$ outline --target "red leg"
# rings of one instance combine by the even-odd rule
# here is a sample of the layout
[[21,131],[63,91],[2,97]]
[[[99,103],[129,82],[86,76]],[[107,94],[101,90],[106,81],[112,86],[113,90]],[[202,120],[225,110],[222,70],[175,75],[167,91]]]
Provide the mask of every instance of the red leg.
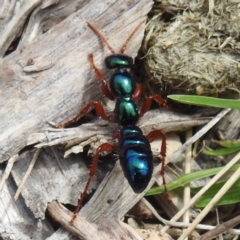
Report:
[[157,95],[150,96],[147,98],[145,100],[142,106],[141,110],[139,114],[139,117],[142,117],[150,108],[152,101],[153,100],[155,100],[158,104],[164,106],[162,107],[167,107],[166,101],[160,97],[160,96],[156,94]]
[[82,207],[83,201],[87,194],[87,191],[89,187],[90,183],[92,179],[95,175],[96,173],[99,156],[99,153],[103,151],[111,152],[116,149],[116,146],[108,143],[103,143],[98,147],[95,155],[92,161],[91,167],[90,167],[88,180],[85,186],[84,190],[78,203],[78,205],[70,222],[73,222],[76,217],[77,217],[77,213],[79,212]]
[[162,142],[161,147],[160,154],[162,157],[162,162],[161,171],[160,173],[162,177],[164,188],[165,188],[165,192],[167,192],[166,183],[164,175],[165,160],[166,154],[166,133],[162,130],[153,130],[155,131],[150,132],[147,137],[147,138],[149,141],[150,142],[154,141],[157,137],[162,136]]
[[90,101],[85,107],[81,109],[77,116],[76,116],[72,119],[64,123],[59,124],[54,127],[61,128],[63,128],[75,122],[76,122],[88,112],[90,108],[94,105],[97,113],[100,117],[107,121],[111,122],[115,122],[113,116],[106,116],[105,112],[102,105],[99,102],[95,101]]
[[113,140],[114,139],[118,139],[119,141],[120,135],[120,130],[118,126],[114,131],[112,135]]
[[133,100],[136,101],[138,100],[141,95],[142,91],[142,84],[137,84],[137,87],[133,95]]
[[106,97],[110,99],[110,100],[114,100],[115,98],[115,97],[110,90],[109,91],[108,85],[101,72],[96,66],[94,63],[93,56],[93,54],[89,54],[89,58],[91,67],[95,70],[95,72],[98,78],[102,83],[102,91]]

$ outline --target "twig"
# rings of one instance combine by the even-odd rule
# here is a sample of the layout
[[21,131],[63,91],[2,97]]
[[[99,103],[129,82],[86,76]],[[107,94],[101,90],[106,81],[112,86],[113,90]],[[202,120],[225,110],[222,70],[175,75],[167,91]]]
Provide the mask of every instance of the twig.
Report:
[[[184,228],[185,228],[191,225],[191,223],[177,222],[173,222],[166,220],[160,216],[152,205],[144,198],[140,200],[145,204],[145,205],[153,214],[157,219],[166,225],[173,227]],[[211,230],[215,229],[215,226],[208,225],[202,224],[198,224],[196,227],[196,229],[207,230]],[[228,231],[232,234],[240,235],[240,230],[238,229],[232,229]]]
[[[55,201],[50,203],[49,202],[47,209],[50,215],[66,229],[71,233],[79,238],[83,240],[110,240],[114,239],[118,240],[122,239],[129,240],[141,240],[141,238],[136,234],[134,230],[117,220],[112,218],[102,218],[97,224],[88,222],[83,218],[78,216],[73,222],[70,222],[72,218],[73,213],[68,210],[63,206]],[[115,231],[117,228],[117,232]],[[116,233],[115,235],[114,230]]]
[[210,239],[214,238],[220,234],[227,231],[240,223],[240,215],[224,223],[219,225],[212,230],[202,235],[198,238],[195,240],[203,240]]
[[0,182],[0,192],[1,192],[4,185],[4,184],[8,178],[12,169],[13,165],[18,159],[19,155],[17,154],[15,155],[8,160],[8,163],[3,175]]
[[[176,221],[184,214],[186,210],[192,206],[201,196],[204,192],[208,190],[217,180],[235,164],[235,163],[239,160],[235,157],[232,161],[227,164],[221,171],[210,180],[210,182],[206,185],[192,198],[187,205],[183,206],[183,207],[170,221],[171,224]],[[196,134],[174,153],[174,158],[179,157],[179,156],[193,141],[193,139],[197,140],[205,133],[224,116],[231,110],[229,109],[225,109],[220,113],[206,125],[206,126],[201,129],[201,133]],[[169,226],[166,226],[161,230],[163,233],[169,229]]]
[[41,150],[42,149],[37,149],[29,166],[26,172],[24,177],[21,182],[18,188],[14,197],[15,202],[18,198],[25,183],[33,168],[35,164]]
[[181,147],[173,154],[171,162],[173,162],[177,159],[178,159],[181,154],[193,143],[195,142],[200,138],[209,130],[219,121],[232,109],[224,109],[215,117],[199,131],[191,138],[182,145],[184,146]]
[[101,240],[97,228],[95,227],[84,219],[79,217],[76,218],[73,222],[74,223],[70,223],[71,219],[72,219],[73,213],[68,210],[59,203],[58,203],[54,201],[54,202],[49,203],[47,209],[50,215],[58,222],[68,231],[79,238],[85,240],[89,240],[93,239],[92,236],[94,236],[96,240]]
[[[211,179],[209,183],[202,188],[190,201],[187,205],[186,205],[170,220],[168,224],[171,226],[174,222],[178,220],[188,208],[192,206],[202,195],[205,192],[223,175],[235,164],[239,161],[240,155],[240,153],[239,153],[217,174]],[[164,232],[168,230],[169,228],[169,226],[165,226],[162,230]]]
[[[191,172],[191,167],[192,153],[191,149],[192,147],[190,144],[189,146],[186,150],[185,165],[185,174],[187,174]],[[186,204],[190,201],[191,197],[190,182],[188,185],[187,183],[184,187],[183,203],[184,205]],[[184,223],[189,223],[189,214],[190,214],[189,210],[184,213],[183,218]],[[186,134],[186,138],[187,140],[191,138],[192,134],[192,129],[189,129]]]

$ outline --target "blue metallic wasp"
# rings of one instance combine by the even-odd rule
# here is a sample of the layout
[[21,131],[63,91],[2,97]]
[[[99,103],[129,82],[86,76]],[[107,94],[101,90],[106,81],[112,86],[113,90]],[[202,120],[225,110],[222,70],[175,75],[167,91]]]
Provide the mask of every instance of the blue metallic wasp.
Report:
[[[114,145],[107,143],[101,144],[97,149],[90,168],[89,177],[74,214],[73,221],[83,204],[83,200],[87,194],[88,187],[92,179],[95,175],[96,171],[100,152],[105,151],[110,152],[116,150],[118,151],[121,165],[125,176],[134,192],[139,193],[145,190],[152,176],[153,168],[153,157],[149,141],[150,142],[162,135],[162,143],[160,153],[162,157],[162,167],[161,174],[164,175],[164,158],[166,154],[166,136],[163,130],[154,130],[145,137],[140,128],[136,126],[138,119],[144,115],[149,110],[152,100],[155,100],[159,105],[166,106],[166,102],[158,95],[149,96],[143,103],[140,113],[135,102],[139,99],[142,91],[142,87],[141,84],[137,84],[128,70],[133,67],[133,58],[124,54],[127,44],[143,22],[138,25],[129,36],[118,53],[115,52],[106,39],[91,23],[87,22],[87,24],[100,38],[107,46],[112,54],[105,59],[105,64],[108,69],[116,69],[111,78],[108,84],[100,70],[94,65],[93,54],[89,54],[90,63],[102,85],[102,90],[105,96],[111,100],[116,100],[114,116],[107,116],[101,103],[94,101],[89,102],[85,107],[81,109],[78,115],[69,121],[62,124],[58,124],[57,127],[65,127],[75,122],[89,111],[94,106],[97,114],[102,118],[110,122],[117,122],[119,131],[118,138],[118,144]],[[165,181],[163,176],[163,183],[165,186]]]

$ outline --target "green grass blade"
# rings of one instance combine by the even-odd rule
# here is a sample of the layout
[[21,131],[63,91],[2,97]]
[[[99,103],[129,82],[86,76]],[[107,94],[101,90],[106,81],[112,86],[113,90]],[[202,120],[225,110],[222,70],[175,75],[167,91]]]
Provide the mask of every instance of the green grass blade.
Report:
[[[233,185],[227,192],[217,203],[215,206],[227,205],[236,203],[240,202],[240,196],[239,192],[240,186],[240,180],[237,180]],[[221,182],[215,183],[211,188],[207,190],[195,204],[196,207],[200,208],[204,208],[212,199],[222,187],[226,182],[227,181],[223,181]],[[191,191],[195,193],[197,193],[202,188],[192,188]]]
[[[166,186],[169,191],[179,187],[183,187],[186,184],[196,180],[214,175],[218,173],[223,167],[218,167],[220,168],[214,168],[206,170],[199,171],[183,175],[184,176],[181,176],[175,180],[168,184]],[[146,196],[159,194],[164,192],[164,187],[162,186],[158,187],[152,188],[146,193],[145,197]],[[229,171],[234,171],[238,169],[239,166],[240,168],[240,164],[236,164],[238,165],[234,165]]]
[[207,107],[227,108],[238,109],[240,109],[240,100],[227,99],[223,99],[210,97],[201,96],[189,95],[169,95],[168,98],[169,98],[176,101],[187,104],[200,106]]
[[238,145],[236,146],[225,148],[220,149],[216,150],[204,150],[203,153],[207,155],[214,156],[225,156],[239,151],[240,150],[240,146]]
[[240,140],[223,140],[219,141],[214,141],[221,146],[226,147],[232,147],[239,146],[240,148]]

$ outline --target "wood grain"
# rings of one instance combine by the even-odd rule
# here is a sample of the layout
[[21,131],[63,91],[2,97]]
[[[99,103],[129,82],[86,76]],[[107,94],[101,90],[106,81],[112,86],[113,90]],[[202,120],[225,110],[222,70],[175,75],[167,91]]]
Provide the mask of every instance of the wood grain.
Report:
[[[96,64],[102,71],[107,80],[111,73],[104,68],[103,59],[109,54],[109,50],[102,43],[96,35],[86,26],[86,21],[92,22],[106,37],[117,52],[127,37],[137,24],[146,18],[152,4],[150,0],[105,1],[71,0],[67,1],[43,0],[34,2],[30,5],[27,1],[21,1],[20,5],[15,1],[6,2],[1,10],[4,27],[0,28],[0,43],[3,57],[0,61],[0,118],[0,163],[4,162],[17,153],[26,146],[30,135],[39,132],[44,132],[49,126],[48,121],[61,122],[73,117],[85,103],[91,100],[102,100],[102,94],[99,82],[89,65],[88,54],[92,52]],[[13,196],[25,173],[34,154],[34,150],[25,149],[20,155],[18,161],[14,166],[11,174],[12,178],[8,179],[1,193],[1,215],[0,232],[2,239],[51,239],[75,239],[68,231],[60,230],[56,233],[45,217],[45,211],[48,203],[57,198],[61,203],[76,204],[79,194],[84,186],[88,172],[87,168],[79,156],[72,156],[67,160],[63,158],[63,150],[46,148],[41,151],[33,170],[23,188],[19,199],[15,203]],[[144,25],[143,24],[127,47],[126,54],[135,57],[142,41]],[[17,46],[11,44],[13,39],[17,39],[21,35]],[[97,181],[93,182],[89,190],[96,187]],[[4,165],[1,165],[0,177],[4,170]],[[104,176],[100,172],[98,181]],[[10,50],[6,56],[6,49]],[[24,19],[28,19],[27,23]]]
[[[47,121],[60,123],[74,116],[89,100],[98,100],[105,101],[102,95],[100,84],[89,65],[88,54],[93,52],[96,65],[100,68],[107,80],[111,74],[104,66],[103,59],[109,54],[109,50],[87,26],[86,21],[92,22],[107,38],[117,52],[129,34],[139,22],[145,19],[152,5],[152,0],[129,0],[123,1],[111,0],[105,1],[89,0],[44,0],[36,1],[34,7],[27,8],[27,1],[22,1],[23,5],[17,10],[6,16],[6,28],[1,29],[2,36],[6,38],[1,39],[5,50],[10,47],[11,42],[5,39],[14,39],[22,31],[22,35],[15,51],[3,57],[0,62],[0,114],[1,118],[0,127],[0,162],[4,162],[28,145],[21,153],[1,194],[2,198],[1,207],[2,222],[0,226],[0,233],[5,232],[10,239],[26,239],[30,237],[34,239],[77,239],[61,226],[56,232],[46,218],[46,208],[54,214],[65,213],[55,205],[47,204],[56,200],[63,204],[76,205],[79,195],[83,190],[87,179],[88,171],[83,155],[70,155],[69,159],[64,159],[64,146],[70,147],[76,144],[81,144],[93,137],[99,136],[97,140],[90,143],[92,152],[99,141],[111,137],[116,126],[99,120],[70,129],[52,129]],[[109,167],[102,169],[100,164],[96,179],[91,183],[89,194],[102,182],[92,198],[80,212],[80,217],[84,217],[86,226],[94,227],[96,223],[100,227],[102,219],[109,219],[102,222],[102,229],[109,225],[110,230],[116,229],[115,234],[126,230],[119,221],[143,196],[145,192],[136,195],[129,187],[118,162],[112,170],[104,179],[105,174],[110,171],[113,163]],[[205,123],[208,119],[195,115],[187,116],[160,110],[149,112],[138,122],[145,135],[155,128],[162,128],[167,131],[177,131]],[[35,152],[30,146],[35,144],[42,149],[35,166],[21,192],[20,198],[15,202],[13,197],[24,176]],[[125,53],[135,58],[142,41],[144,29],[143,24],[128,45]],[[15,27],[20,31],[3,32],[10,27],[10,20],[17,14],[25,16],[31,10],[29,22],[15,21]],[[70,225],[69,221],[66,217],[64,223],[59,220],[60,224],[66,228]],[[4,6],[8,9],[14,9],[17,1],[12,1],[13,6]],[[79,237],[77,228],[70,231]],[[2,163],[1,168],[0,177],[5,168]],[[154,173],[159,175],[159,166]],[[92,235],[81,237],[89,238],[94,239]],[[25,22],[27,28],[21,30]],[[104,229],[104,236],[109,237]],[[155,182],[153,178],[149,187]],[[132,239],[139,239],[136,235]],[[124,233],[129,234],[130,229]]]
[[[25,43],[21,42],[20,46],[13,52],[1,60],[0,65],[0,70],[2,73],[0,77],[0,114],[1,118],[0,129],[1,134],[0,141],[0,162],[5,161],[18,152],[26,145],[27,138],[30,134],[38,131],[48,126],[48,120],[58,123],[66,120],[74,116],[81,107],[89,101],[94,99],[99,101],[102,96],[100,88],[100,82],[96,80],[96,77],[89,65],[88,56],[90,52],[94,53],[94,58],[97,66],[103,70],[103,74],[108,78],[110,73],[103,69],[103,59],[110,53],[94,33],[86,26],[86,20],[92,23],[104,33],[117,51],[132,30],[138,23],[144,19],[151,6],[151,1],[137,1],[129,0],[122,2],[116,1],[79,1],[81,8],[67,16],[65,20],[60,22],[50,29],[45,33],[41,32],[43,27],[43,18],[49,13],[54,12],[54,6],[51,12],[47,9],[44,13],[44,0],[38,9],[38,13],[33,14],[34,19],[30,18],[34,39],[29,30],[25,31],[28,36],[22,36],[26,41]],[[144,25],[142,25],[140,30],[135,34],[134,38],[129,44],[125,53],[135,57],[143,36],[143,31]],[[63,1],[56,10],[60,7],[66,7]]]

